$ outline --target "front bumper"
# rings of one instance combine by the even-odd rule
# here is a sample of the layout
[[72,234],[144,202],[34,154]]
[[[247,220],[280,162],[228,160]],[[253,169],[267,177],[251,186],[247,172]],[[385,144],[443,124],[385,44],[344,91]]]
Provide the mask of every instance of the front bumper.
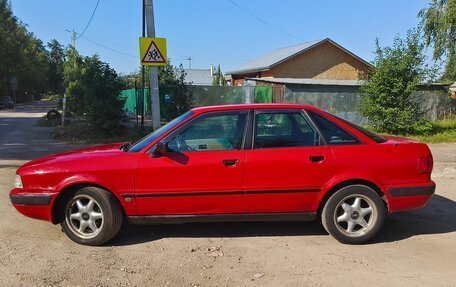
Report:
[[10,195],[10,199],[13,205],[17,204],[26,205],[47,205],[51,202],[52,195],[48,194],[40,194],[38,195],[34,194],[30,194],[24,195],[26,194],[22,195]]
[[48,221],[52,221],[52,203],[56,196],[56,192],[36,192],[15,188],[10,193],[10,198],[11,202],[18,212],[24,215],[32,218],[44,220]]
[[389,213],[392,213],[417,209],[425,207],[426,205],[433,196],[435,192],[436,186],[432,180],[429,184],[422,185],[392,186],[388,187],[387,190],[389,195],[388,198],[388,205]]

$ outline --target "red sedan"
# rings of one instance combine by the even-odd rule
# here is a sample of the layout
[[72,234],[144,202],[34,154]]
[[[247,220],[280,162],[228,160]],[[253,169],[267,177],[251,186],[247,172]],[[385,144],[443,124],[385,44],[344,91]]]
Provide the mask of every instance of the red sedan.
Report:
[[342,119],[311,106],[280,104],[254,104],[196,108],[180,116],[136,143],[122,143],[93,147],[49,156],[28,162],[18,169],[14,187],[9,196],[16,210],[27,216],[61,224],[64,231],[75,242],[88,245],[100,245],[115,237],[125,219],[132,223],[166,223],[202,221],[258,221],[281,220],[313,220],[320,216],[326,230],[340,242],[353,244],[366,242],[374,237],[380,230],[387,214],[424,207],[435,192],[435,184],[431,179],[433,164],[431,152],[425,144],[402,138],[380,136]]

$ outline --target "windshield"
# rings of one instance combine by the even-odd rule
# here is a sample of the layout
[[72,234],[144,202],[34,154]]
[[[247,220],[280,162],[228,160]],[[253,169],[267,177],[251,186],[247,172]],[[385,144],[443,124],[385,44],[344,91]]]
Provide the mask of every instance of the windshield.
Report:
[[152,142],[166,133],[176,126],[183,122],[193,115],[193,111],[189,111],[174,119],[145,137],[133,144],[129,150],[129,151],[133,152],[137,152],[141,150]]

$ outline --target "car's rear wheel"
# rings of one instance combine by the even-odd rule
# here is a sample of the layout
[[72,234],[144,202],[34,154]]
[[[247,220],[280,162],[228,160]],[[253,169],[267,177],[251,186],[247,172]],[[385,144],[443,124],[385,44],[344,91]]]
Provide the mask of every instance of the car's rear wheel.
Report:
[[328,200],[325,205],[322,212],[322,222],[327,232],[340,242],[350,244],[359,244],[367,242],[377,235],[383,225],[386,215],[386,211],[382,200],[376,192],[369,187],[362,185],[352,185],[343,188],[334,193]]
[[84,187],[76,192],[67,202],[65,206],[64,219],[61,224],[63,230],[70,239],[80,244],[96,246],[104,243],[115,237],[120,231],[122,223],[122,211],[119,204],[112,194],[105,190],[95,187]]

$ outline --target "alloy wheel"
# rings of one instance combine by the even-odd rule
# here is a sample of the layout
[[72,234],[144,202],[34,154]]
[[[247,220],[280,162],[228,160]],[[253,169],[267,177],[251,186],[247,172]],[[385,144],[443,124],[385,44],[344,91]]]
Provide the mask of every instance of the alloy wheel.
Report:
[[346,197],[339,202],[334,212],[334,221],[337,228],[345,235],[351,237],[359,237],[367,233],[373,228],[377,215],[377,211],[375,206],[371,199],[363,195],[355,194]]
[[99,234],[103,227],[104,219],[103,212],[98,202],[93,198],[87,195],[80,195],[73,198],[69,204],[67,209],[65,219],[70,230],[76,235],[81,238],[88,239],[93,238]]

